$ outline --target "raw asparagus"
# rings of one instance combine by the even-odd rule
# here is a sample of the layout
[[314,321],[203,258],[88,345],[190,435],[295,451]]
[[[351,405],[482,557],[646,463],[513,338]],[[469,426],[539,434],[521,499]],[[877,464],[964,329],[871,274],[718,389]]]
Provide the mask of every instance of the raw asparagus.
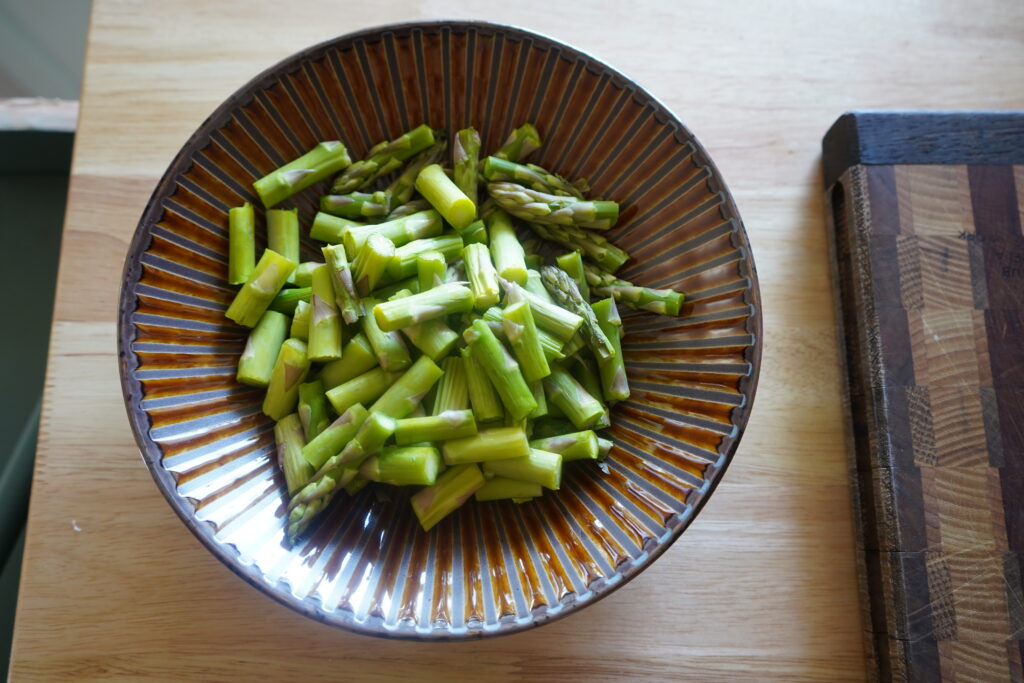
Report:
[[249,334],[244,350],[239,358],[236,377],[240,383],[252,386],[266,387],[270,380],[279,351],[288,334],[289,321],[286,315],[268,309],[263,315],[258,323]]
[[307,345],[298,339],[288,339],[282,345],[276,360],[263,403],[263,412],[273,420],[279,420],[296,409],[299,385],[304,381],[310,367],[310,360],[307,355]]
[[331,280],[330,268],[326,265],[322,265],[313,271],[313,292],[311,300],[312,312],[309,329],[309,356],[312,361],[323,362],[335,360],[341,357],[342,347],[342,335],[341,320],[335,301],[335,294]]
[[535,483],[552,490],[558,490],[560,486],[563,455],[532,448],[529,453],[524,456],[499,460],[488,461],[483,464],[484,472],[491,475]]
[[467,347],[460,350],[466,373],[468,394],[477,422],[491,422],[501,419],[504,413],[499,397],[485,371]]
[[356,322],[362,313],[355,287],[355,283],[344,246],[340,244],[324,246],[321,251],[324,256],[328,270],[334,294],[334,302],[345,323],[352,324]]
[[308,442],[302,449],[302,455],[311,466],[318,469],[330,458],[339,453],[354,436],[361,425],[368,415],[368,411],[359,403],[350,407],[316,437]]
[[500,295],[500,291],[497,272],[493,263],[487,246],[475,243],[466,245],[463,250],[463,259],[470,288],[472,292],[474,308],[479,311],[483,311],[497,303]]
[[256,325],[276,295],[281,289],[294,269],[296,264],[267,248],[263,254],[248,280],[239,290],[225,314],[228,318],[241,325],[252,327]]
[[493,155],[501,159],[518,162],[540,147],[542,143],[539,133],[533,123],[526,123],[511,132],[502,147]]
[[453,181],[466,196],[476,205],[477,201],[477,182],[480,146],[481,142],[477,131],[472,128],[467,128],[458,131],[453,139],[452,152]]
[[358,222],[335,216],[322,212],[318,212],[315,216],[312,224],[310,228],[310,237],[317,240],[331,244],[342,244],[345,232],[351,227],[356,226],[361,226],[362,224]]
[[445,219],[450,224],[457,230],[463,229],[477,218],[476,205],[444,172],[439,164],[431,164],[422,169],[416,179],[415,187]]
[[395,438],[398,445],[412,444],[422,442],[440,442],[475,435],[477,431],[477,427],[472,410],[447,410],[438,414],[424,417],[412,417],[398,420],[396,424]]
[[309,324],[311,319],[312,307],[307,301],[299,301],[296,306],[292,319],[288,336],[299,339],[308,343],[308,338]]
[[445,276],[447,268],[446,261],[444,255],[437,251],[427,251],[417,255],[416,261],[417,275],[419,286],[419,291],[423,292],[433,287],[439,286],[445,282]]
[[314,472],[312,466],[302,457],[302,450],[304,443],[303,428],[298,414],[292,413],[284,417],[275,424],[274,433],[277,450],[278,465],[284,475],[287,489],[290,496],[307,484]]
[[584,200],[570,196],[556,195],[531,189],[519,184],[501,181],[488,183],[487,188],[488,193],[502,209],[514,216],[530,222],[585,228],[595,230],[607,230],[614,226],[618,218],[618,204],[612,201],[602,200]]
[[353,263],[352,275],[357,293],[362,296],[366,296],[370,294],[381,280],[395,254],[395,247],[391,240],[379,234],[372,234],[361,246]]
[[473,308],[473,294],[471,290],[459,284],[445,284],[415,295],[394,299],[373,306],[373,314],[381,331],[393,331],[453,313],[465,313]]
[[593,304],[592,308],[598,323],[613,347],[614,352],[613,356],[607,359],[596,358],[601,381],[602,391],[606,400],[613,401],[625,400],[630,397],[630,392],[619,335],[621,323],[614,298],[607,298]]
[[445,442],[442,447],[445,463],[450,466],[473,462],[480,462],[521,457],[529,454],[529,444],[524,430],[520,427],[499,427],[482,430],[475,435]]
[[348,166],[351,162],[346,147],[339,141],[326,141],[320,143],[307,153],[254,182],[253,186],[266,208],[272,207],[281,201]]
[[319,207],[320,211],[336,216],[352,219],[381,216],[386,216],[389,210],[389,200],[387,194],[381,190],[373,193],[359,192],[352,192],[348,194],[333,194],[325,195],[320,198]]
[[360,225],[347,228],[343,238],[347,253],[349,258],[354,258],[358,251],[371,235],[379,235],[387,238],[397,247],[407,244],[415,240],[439,235],[443,227],[440,214],[431,209],[416,213],[373,225]]
[[543,380],[545,388],[549,401],[560,409],[578,430],[589,429],[603,416],[605,409],[601,402],[585,390],[585,388],[562,367],[558,365],[553,365],[551,374]]
[[[298,215],[298,209],[270,209],[266,211],[268,248],[278,253],[294,263],[297,269],[300,261],[300,245]],[[289,283],[294,281],[294,273],[289,278]]]
[[495,209],[489,213],[485,219],[489,235],[489,246],[494,265],[497,272],[502,278],[522,285],[526,283],[527,271],[524,256],[524,251],[516,236],[510,216],[500,209]]
[[436,416],[447,411],[463,410],[469,407],[469,397],[465,363],[464,359],[459,356],[444,359],[441,365],[443,373],[436,387],[436,392],[431,414]]
[[432,237],[417,239],[397,248],[395,255],[388,268],[388,275],[395,280],[411,277],[416,274],[416,265],[417,259],[420,255],[429,251],[439,251],[449,262],[460,256],[464,245],[462,238],[457,234],[449,233]]
[[234,285],[238,285],[246,282],[255,267],[255,249],[254,210],[250,203],[246,202],[240,207],[234,207],[229,210],[229,252],[228,283]]
[[685,298],[685,294],[669,289],[654,289],[635,285],[630,282],[617,278],[612,274],[604,271],[597,267],[587,264],[584,268],[584,274],[593,294],[599,297],[612,297],[618,302],[637,310],[644,310],[660,314],[673,316],[678,315]]
[[353,163],[334,179],[331,189],[331,194],[345,194],[361,189],[377,178],[388,174],[398,169],[403,161],[434,144],[435,139],[433,130],[429,126],[421,125],[389,142],[381,142],[370,150],[366,159]]
[[484,370],[498,394],[510,418],[518,422],[537,407],[536,403],[518,364],[501,343],[483,320],[478,319],[464,332],[464,336],[473,356]]
[[378,359],[365,335],[361,333],[357,333],[344,345],[341,359],[325,364],[321,369],[320,378],[324,385],[325,389],[330,389],[364,373],[378,365]]
[[386,447],[380,454],[365,460],[358,471],[369,480],[397,486],[428,486],[434,484],[441,467],[441,459],[437,448],[425,446]]
[[583,200],[583,196],[578,188],[561,177],[535,165],[529,164],[522,164],[492,156],[485,158],[481,168],[481,175],[488,182],[511,182],[518,183],[534,190],[551,194],[570,196]]
[[393,378],[379,366],[364,373],[326,391],[326,398],[330,402],[336,413],[341,414],[356,404],[370,405],[380,397],[390,386]]
[[593,430],[583,430],[549,437],[531,440],[530,444],[531,448],[561,454],[564,462],[585,459],[597,459],[599,452],[598,438]]
[[574,226],[557,225],[528,222],[530,229],[540,236],[570,249],[580,249],[586,257],[607,271],[614,273],[629,259],[628,253],[612,244],[603,235]]
[[326,398],[322,382],[318,379],[311,382],[300,384],[299,391],[298,413],[302,426],[305,439],[303,443],[310,441],[322,432],[330,423]]
[[427,487],[415,494],[411,499],[412,507],[424,531],[428,531],[449,514],[457,509],[486,482],[477,464],[468,464],[450,468],[439,476],[435,484]]
[[389,372],[399,372],[410,366],[412,361],[407,348],[400,334],[394,331],[386,332],[380,329],[372,312],[377,303],[375,299],[369,297],[363,300],[364,310],[371,311],[370,315],[364,315],[360,320],[363,332],[377,356],[379,365]]
[[560,305],[583,318],[583,324],[579,330],[587,344],[598,360],[605,361],[609,360],[615,356],[615,349],[608,338],[602,330],[593,311],[590,306],[582,296],[576,284],[568,274],[560,268],[546,266],[541,269],[543,281],[548,290]]
[[502,313],[505,335],[526,381],[533,382],[550,375],[550,370],[529,303],[524,300],[507,306]]

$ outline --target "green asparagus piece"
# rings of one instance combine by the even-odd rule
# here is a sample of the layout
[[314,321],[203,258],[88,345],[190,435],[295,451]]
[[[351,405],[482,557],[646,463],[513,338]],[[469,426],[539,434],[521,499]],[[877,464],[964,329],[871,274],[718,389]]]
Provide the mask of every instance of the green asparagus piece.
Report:
[[331,281],[330,269],[326,264],[314,270],[313,276],[312,313],[309,329],[309,355],[311,360],[321,362],[335,360],[341,357],[342,347],[342,335],[341,320],[335,302],[335,295]]
[[583,430],[549,437],[531,440],[530,444],[531,448],[561,454],[564,462],[586,459],[597,459],[599,454],[598,438],[593,430]]
[[518,364],[492,332],[483,320],[477,319],[464,333],[464,338],[467,342],[473,356],[484,370],[498,394],[510,418],[517,422],[538,407]]
[[[367,458],[381,449],[386,441],[393,435],[396,421],[395,419],[383,413],[371,411],[352,440],[345,447],[337,457],[338,464],[343,465],[347,468],[357,468]],[[331,468],[331,460],[321,468],[321,472]]]
[[334,302],[344,322],[351,324],[355,323],[362,313],[356,292],[354,279],[348,261],[344,246],[340,244],[326,246],[321,249],[325,259],[334,295]]
[[[416,348],[436,362],[448,355],[457,346],[460,336],[448,326],[442,317],[437,317],[420,323],[404,326],[401,331]],[[393,300],[411,296],[413,294],[408,290],[400,290],[389,300]]]
[[442,447],[445,463],[450,466],[468,463],[520,457],[528,455],[530,450],[526,435],[522,427],[497,427],[478,431],[477,435],[446,441]]
[[298,303],[304,301],[308,303],[311,299],[312,291],[312,287],[293,287],[280,290],[274,297],[269,305],[268,309],[280,312],[288,315],[292,315],[296,309]]
[[538,484],[551,490],[558,490],[560,486],[563,455],[532,448],[528,455],[501,460],[488,461],[483,464],[484,471],[488,474]]
[[[566,355],[562,352],[563,342],[543,329],[535,326],[537,335],[542,347],[546,361],[550,361],[563,359]],[[484,320],[499,339],[506,340],[502,309],[497,307],[491,307],[484,312],[482,316]]]
[[315,216],[312,224],[310,228],[310,237],[320,241],[332,244],[342,244],[346,231],[351,227],[364,225],[361,223],[335,216],[322,212],[318,212]]
[[563,365],[570,373],[583,387],[586,391],[598,400],[603,402],[603,392],[600,377],[592,360],[588,355],[579,354],[571,357],[570,361],[566,361]]
[[380,285],[373,291],[373,298],[380,300],[389,299],[401,291],[406,290],[411,294],[419,292],[419,286],[416,275],[411,277],[396,281],[386,285]]
[[504,279],[522,285],[526,283],[527,277],[527,271],[524,256],[524,251],[516,235],[510,216],[500,209],[495,209],[489,213],[485,220],[487,224],[489,235],[489,246],[494,265],[498,275]]
[[368,484],[370,480],[360,474],[356,474],[343,488],[344,490],[350,497],[354,496]]
[[253,186],[266,208],[270,208],[281,201],[322,180],[348,166],[351,162],[346,147],[339,141],[328,141],[320,143],[304,155],[254,182]]
[[543,380],[550,404],[558,407],[573,424],[576,429],[581,430],[590,428],[603,417],[605,409],[601,402],[585,390],[583,386],[561,366],[553,365],[551,374]]
[[597,359],[598,368],[604,397],[610,401],[619,401],[629,398],[630,392],[619,335],[621,323],[614,298],[608,298],[597,302],[592,307],[599,325],[611,343],[615,353],[610,359],[605,360]]
[[457,231],[462,238],[465,244],[472,244],[477,243],[486,245],[488,242],[488,236],[485,222],[481,219],[477,219],[462,229]]
[[473,301],[475,309],[482,311],[496,304],[499,300],[500,292],[497,273],[486,245],[473,243],[465,246],[463,252],[463,257],[470,288],[473,294]]
[[616,301],[636,310],[644,310],[663,315],[677,316],[685,299],[685,294],[669,289],[653,289],[635,285],[630,282],[620,279],[609,273],[589,264],[584,267],[585,276],[594,295],[601,297],[613,297]]
[[454,184],[476,205],[477,203],[477,181],[480,147],[481,143],[480,138],[476,130],[470,127],[458,131],[453,139],[452,158]]
[[530,420],[540,419],[547,416],[549,411],[545,393],[542,381],[538,380],[530,383],[530,389],[534,398],[537,403],[537,407],[526,416]]
[[532,499],[542,495],[542,488],[539,484],[500,477],[492,477],[475,493],[475,498],[478,502],[510,499]]
[[419,291],[423,292],[429,289],[444,284],[447,267],[445,258],[443,254],[437,251],[428,251],[418,255],[416,260],[417,274],[419,285]]
[[438,251],[449,261],[456,259],[462,252],[464,244],[462,238],[456,234],[449,233],[433,237],[418,239],[407,243],[397,248],[395,256],[388,268],[388,275],[396,280],[410,277],[416,275],[416,262],[419,255],[429,251]]
[[[392,183],[388,187],[386,191],[388,195],[390,208],[393,214],[399,207],[409,204],[415,190],[415,181],[420,172],[424,167],[438,162],[444,157],[447,150],[447,141],[439,138],[435,144],[418,154],[408,162]],[[430,208],[429,203],[424,200],[420,200],[423,204],[421,210]]]
[[368,412],[360,403],[352,406],[318,435],[307,443],[302,449],[302,455],[311,466],[318,469],[330,458],[339,453],[354,436],[359,428],[368,416]]
[[542,276],[545,286],[560,305],[583,318],[583,324],[580,328],[580,333],[597,359],[601,361],[611,360],[615,355],[615,350],[610,341],[601,328],[593,311],[588,303],[583,298],[576,284],[566,272],[556,267],[546,266],[541,269]]
[[380,412],[396,420],[407,417],[420,403],[442,374],[442,370],[427,356],[421,356],[402,376],[398,378],[370,408],[371,413]]
[[510,182],[517,183],[536,191],[550,194],[575,197],[583,200],[583,195],[575,186],[559,176],[533,164],[521,164],[493,156],[485,158],[480,173],[487,182]]
[[283,343],[276,359],[263,404],[263,412],[273,420],[279,420],[296,409],[299,385],[304,381],[310,367],[310,360],[307,355],[307,345],[298,339],[288,339]]
[[356,291],[362,296],[368,296],[381,280],[394,256],[395,252],[395,247],[391,240],[379,234],[372,234],[360,247],[353,265],[353,275]]
[[614,273],[629,259],[628,253],[612,244],[600,234],[574,226],[553,225],[529,222],[529,227],[542,238],[555,242],[569,249],[580,249],[586,257],[607,271]]
[[[268,209],[266,213],[268,244],[268,248],[278,253],[294,263],[297,269],[300,259],[300,245],[298,215],[298,209]],[[294,273],[289,278],[289,283],[294,281]]]
[[412,507],[424,531],[428,531],[449,514],[454,511],[485,484],[485,480],[478,466],[473,464],[450,468],[438,477],[436,483],[421,490],[411,498]]
[[434,484],[441,467],[441,458],[437,449],[429,446],[386,447],[380,454],[365,460],[358,471],[369,480],[397,486],[428,486]]
[[326,398],[330,402],[336,413],[341,414],[356,404],[369,405],[383,395],[390,385],[392,380],[392,376],[381,368],[376,367],[326,391]]
[[469,348],[464,348],[460,351],[466,372],[468,393],[473,411],[478,422],[491,422],[501,419],[504,413],[500,400],[485,371],[471,353]]
[[312,273],[315,268],[323,264],[316,262],[308,261],[306,262],[301,262],[293,273],[294,279],[294,285],[299,288],[307,288],[311,287],[312,281]]
[[570,196],[556,195],[531,189],[517,183],[503,182],[490,182],[487,186],[488,193],[500,207],[510,214],[523,220],[536,223],[578,227],[596,230],[607,230],[614,226],[618,218],[618,204],[612,201],[600,200],[584,200]]
[[543,347],[540,340],[529,303],[524,300],[507,306],[502,313],[505,335],[526,381],[531,382],[537,381],[550,374],[550,370]]
[[525,290],[548,303],[554,304],[555,302],[543,284],[542,278],[539,271],[531,268],[528,271],[527,283],[523,286]]
[[395,438],[398,445],[412,444],[422,442],[439,442],[471,436],[477,434],[477,427],[472,410],[448,410],[436,415],[424,417],[412,417],[398,420],[396,425]]
[[364,334],[358,332],[344,346],[341,359],[326,364],[321,368],[320,377],[326,390],[340,385],[370,370],[378,365],[378,358]]
[[272,375],[276,358],[287,336],[289,323],[287,315],[268,310],[249,334],[244,350],[239,359],[236,378],[241,384],[266,388]]
[[398,206],[389,213],[387,217],[388,221],[405,216],[420,212],[426,210],[432,210],[431,204],[423,199],[415,199]]
[[556,262],[559,268],[566,272],[577,286],[584,301],[590,301],[590,289],[584,271],[584,267],[582,259],[582,252],[578,250],[574,250],[556,257]]
[[284,475],[289,495],[293,494],[304,486],[314,474],[313,469],[302,455],[302,449],[304,444],[303,427],[297,414],[292,413],[284,417],[275,424],[274,433],[277,450],[278,465]]
[[542,143],[539,133],[533,123],[526,123],[513,131],[502,146],[494,155],[500,159],[518,162],[540,147]]
[[471,310],[473,303],[473,294],[471,290],[458,284],[445,284],[411,296],[395,299],[374,305],[372,311],[378,325],[383,331],[394,331],[453,313],[462,313]]
[[416,188],[446,220],[450,224],[457,230],[463,229],[475,220],[477,216],[475,203],[445,174],[440,165],[436,164],[431,164],[422,169],[416,179],[415,184]]
[[464,358],[459,357],[445,358],[441,365],[443,373],[437,385],[432,411],[432,415],[436,416],[448,411],[458,411],[469,407],[468,383]]
[[255,249],[254,210],[250,203],[246,202],[240,207],[234,207],[229,210],[229,252],[228,283],[234,285],[245,284],[255,267]]
[[432,209],[420,212],[373,225],[352,226],[347,229],[343,239],[349,258],[354,258],[359,250],[371,235],[379,235],[388,238],[397,248],[419,239],[440,235],[443,226],[440,214]]
[[615,444],[611,440],[599,437],[598,440],[598,460],[602,460],[608,456]]
[[334,179],[331,189],[331,194],[345,194],[361,189],[374,180],[398,169],[402,162],[435,143],[434,131],[424,124],[389,142],[379,143],[370,150],[366,159],[353,163]]
[[290,330],[288,336],[299,339],[308,343],[308,338],[309,324],[311,319],[312,307],[307,301],[299,301],[296,306],[291,322]]
[[579,315],[556,304],[552,303],[513,283],[509,283],[505,288],[508,294],[507,299],[507,304],[513,304],[519,301],[528,301],[536,324],[564,343],[571,339],[583,325],[584,321]]
[[323,384],[319,379],[299,385],[299,392],[298,413],[302,426],[305,439],[304,443],[310,441],[327,427],[330,422]]
[[296,264],[267,248],[263,254],[250,277],[240,289],[225,313],[226,317],[243,326],[254,327],[263,315],[294,269]]
[[353,192],[346,194],[332,194],[321,196],[319,204],[320,211],[336,216],[352,219],[381,216],[387,216],[389,199],[385,192],[378,191],[373,193],[359,192]]
[[569,357],[575,354],[586,346],[586,344],[578,331],[570,340],[565,343],[562,349],[563,354],[567,357]]
[[[363,332],[378,358],[378,362],[383,369],[389,372],[399,372],[409,367],[412,363],[408,350],[399,333],[394,331],[386,332],[380,329],[373,314],[363,316],[360,320]],[[363,300],[364,311],[372,311],[377,304],[376,300],[369,297]]]

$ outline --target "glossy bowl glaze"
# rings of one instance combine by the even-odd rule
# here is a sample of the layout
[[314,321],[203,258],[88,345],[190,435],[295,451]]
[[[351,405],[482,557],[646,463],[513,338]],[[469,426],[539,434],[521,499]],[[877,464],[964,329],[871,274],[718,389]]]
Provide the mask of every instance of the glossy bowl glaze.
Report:
[[[744,229],[726,187],[704,150],[675,116],[639,86],[604,64],[564,44],[523,30],[476,21],[394,25],[358,32],[304,50],[259,75],[220,106],[186,143],[160,181],[142,217],[127,256],[119,317],[119,353],[126,408],[145,461],[174,510],[212,553],[252,585],[311,618],[366,634],[425,639],[467,638],[522,630],[573,612],[624,584],[657,558],[687,528],[720,479],[736,448],[750,411],[760,362],[761,320],[756,275]],[[528,504],[470,502],[427,534],[420,530],[403,493],[367,488],[353,498],[340,496],[304,541],[291,548],[284,542],[285,487],[276,465],[271,422],[261,414],[262,392],[236,384],[233,373],[247,333],[222,317],[235,289],[227,285],[227,210],[255,198],[250,183],[324,139],[341,139],[358,158],[372,145],[423,122],[451,131],[471,124],[481,132],[484,150],[496,149],[509,130],[527,120],[537,123],[545,144],[530,160],[570,178],[587,177],[596,194],[621,201],[621,219],[609,237],[633,255],[620,276],[648,285],[686,290],[685,315],[678,318],[626,313],[623,347],[633,394],[613,409],[612,449],[605,472],[592,462],[567,465],[562,488]],[[295,198],[305,233],[314,215],[319,186]],[[309,259],[318,253],[310,241],[303,246]]]

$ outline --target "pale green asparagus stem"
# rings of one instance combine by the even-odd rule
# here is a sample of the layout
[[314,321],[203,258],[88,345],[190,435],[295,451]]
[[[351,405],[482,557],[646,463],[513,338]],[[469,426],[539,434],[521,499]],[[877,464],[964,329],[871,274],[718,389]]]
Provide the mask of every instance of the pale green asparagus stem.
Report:
[[[420,172],[424,167],[439,162],[444,157],[447,150],[447,140],[439,139],[434,145],[420,153],[410,160],[395,179],[388,187],[386,191],[389,197],[389,204],[392,214],[389,214],[389,219],[402,206],[409,204],[415,190],[415,181]],[[428,202],[421,200],[424,205],[419,210],[430,208]]]
[[310,229],[310,237],[317,240],[331,244],[342,244],[345,234],[350,227],[357,226],[362,226],[363,224],[343,218],[334,216],[323,212],[318,212],[315,216]]
[[475,203],[449,178],[438,164],[432,164],[422,169],[417,177],[415,185],[417,189],[445,219],[450,224],[457,229],[463,229],[475,220],[477,216]]
[[[448,355],[457,346],[460,336],[448,326],[442,316],[422,322],[405,326],[400,330],[416,348],[436,362]],[[393,295],[390,300],[394,300],[411,296],[413,294],[408,290],[401,290]]]
[[305,439],[304,443],[310,441],[318,435],[330,424],[327,403],[322,382],[318,379],[311,382],[300,384],[299,391],[298,413],[302,426]]
[[364,461],[359,470],[366,479],[396,486],[428,486],[434,484],[441,467],[441,459],[437,448],[426,446],[387,447],[379,454]]
[[463,410],[469,407],[468,383],[464,359],[459,356],[447,358],[441,363],[443,374],[437,386],[432,412],[435,416],[447,411]]
[[[300,244],[298,214],[298,209],[268,209],[266,213],[268,244],[268,248],[283,256],[293,263],[298,267],[300,260]],[[287,281],[294,282],[294,271]]]
[[479,363],[472,355],[469,348],[463,348],[460,352],[465,365],[467,380],[467,387],[471,405],[477,421],[482,423],[500,420],[504,415],[501,402],[489,378]]
[[304,288],[311,287],[312,281],[312,273],[315,268],[323,264],[318,262],[306,261],[308,262],[301,262],[293,273],[294,279],[294,285],[299,288]]
[[498,427],[481,430],[475,435],[445,442],[442,447],[445,463],[450,466],[468,463],[521,457],[529,454],[530,448],[525,432],[520,426]]
[[477,201],[477,182],[480,146],[480,138],[476,130],[472,128],[467,128],[458,131],[453,139],[452,153],[453,175],[454,184],[476,205]]
[[280,348],[287,337],[289,323],[286,315],[268,310],[263,315],[256,327],[250,332],[244,350],[239,359],[236,378],[240,383],[252,386],[266,387],[269,383]]
[[347,253],[350,258],[354,258],[359,250],[371,235],[379,235],[387,238],[397,247],[407,244],[415,240],[435,236],[441,233],[443,226],[440,214],[432,209],[420,212],[373,225],[352,226],[347,229],[343,238]]
[[584,268],[581,251],[574,250],[556,257],[556,264],[570,276],[577,286],[584,301],[590,301],[590,289],[584,272]]
[[528,222],[528,226],[538,235],[543,238],[557,243],[569,249],[580,249],[587,258],[606,270],[613,273],[619,269],[629,258],[628,253],[612,244],[600,234],[574,226],[555,225],[532,222]]
[[575,313],[545,299],[513,283],[505,287],[507,294],[507,303],[511,304],[521,301],[528,301],[537,325],[564,343],[571,339],[583,325],[584,321],[582,317]]
[[253,186],[266,208],[270,208],[286,198],[303,190],[348,166],[352,162],[345,147],[340,141],[328,141],[320,143],[306,154],[254,182]]
[[483,468],[486,473],[496,476],[535,483],[551,490],[558,490],[560,486],[562,466],[562,455],[532,448],[528,454],[520,457],[501,460],[488,461],[483,464]]
[[349,324],[354,324],[362,313],[355,287],[355,283],[344,246],[340,244],[324,246],[321,251],[325,258],[335,298],[334,302],[343,320]]
[[279,420],[296,409],[299,386],[305,379],[310,367],[310,360],[307,355],[307,345],[298,339],[288,339],[282,345],[274,366],[262,407],[265,414],[273,420]]
[[552,374],[543,380],[546,392],[550,403],[558,407],[569,419],[578,430],[589,429],[604,416],[605,409],[601,402],[585,390],[583,386],[562,367],[556,365],[552,367]]
[[584,267],[584,273],[594,295],[601,297],[612,297],[618,302],[637,310],[644,310],[664,315],[677,316],[685,299],[685,294],[669,289],[653,289],[635,285],[630,282],[616,278],[615,276],[589,264]]
[[517,183],[536,191],[557,195],[572,196],[583,200],[583,196],[578,188],[561,177],[533,164],[521,164],[492,156],[486,158],[482,164],[481,175],[488,182],[510,182]]
[[342,332],[340,315],[335,304],[335,294],[331,281],[330,268],[326,265],[322,265],[313,272],[312,314],[309,330],[309,355],[311,360],[321,362],[335,360],[341,357],[342,347]]
[[503,145],[494,154],[497,158],[516,162],[520,161],[541,146],[542,142],[540,135],[533,123],[525,123],[511,133]]
[[500,209],[495,209],[489,213],[485,220],[487,224],[489,235],[489,246],[494,265],[498,275],[504,279],[522,285],[526,283],[527,273],[523,249],[515,233],[510,216]]
[[453,313],[463,313],[471,310],[473,303],[473,295],[470,289],[456,284],[444,284],[421,293],[376,304],[373,309],[373,314],[381,330],[388,331],[398,330],[410,325],[414,325]]
[[308,343],[308,334],[312,311],[312,307],[307,301],[300,301],[297,305],[291,321],[290,331],[287,336],[299,339]]
[[395,254],[395,246],[388,238],[378,234],[372,234],[360,247],[353,265],[353,276],[356,290],[362,297],[370,294],[384,275]]
[[439,476],[435,484],[427,487],[415,494],[411,499],[412,507],[424,531],[428,531],[449,514],[453,512],[480,488],[484,485],[485,480],[478,466],[474,464],[470,464],[451,468]]
[[234,207],[229,210],[229,252],[228,283],[234,285],[245,284],[255,267],[255,251],[254,210],[250,203],[246,202],[240,207]]
[[618,204],[612,201],[602,200],[584,200],[570,196],[556,195],[531,189],[515,183],[505,182],[492,182],[487,185],[488,193],[500,207],[510,214],[523,220],[536,223],[578,227],[594,230],[607,230],[614,226],[618,218]]
[[293,494],[307,484],[314,472],[312,468],[302,455],[302,450],[304,443],[303,429],[299,416],[293,413],[284,417],[275,424],[274,433],[277,450],[278,465],[284,475],[289,496]]
[[416,213],[426,210],[432,210],[431,204],[423,199],[415,199],[398,206],[387,215],[387,220],[391,220]]
[[536,403],[518,364],[508,352],[483,320],[477,319],[464,333],[464,338],[467,342],[473,356],[484,370],[498,394],[510,418],[518,422],[537,407]]
[[388,174],[398,169],[402,162],[434,144],[435,140],[433,131],[427,125],[422,125],[389,142],[382,142],[371,149],[366,159],[354,163],[347,167],[334,181],[331,188],[332,194],[345,194],[361,189],[377,178]]
[[359,192],[354,192],[347,194],[333,194],[321,196],[319,204],[320,211],[336,216],[352,219],[364,219],[369,217],[386,216],[389,209],[389,199],[385,192],[379,191],[373,193]]
[[524,300],[507,306],[502,315],[505,335],[527,382],[534,382],[550,375],[550,370],[529,303]]
[[[377,356],[379,365],[388,372],[399,372],[409,367],[412,363],[408,350],[399,333],[394,331],[386,332],[380,329],[375,317],[372,313],[363,316],[360,320],[363,332]],[[369,297],[363,300],[364,309],[371,312],[378,302],[374,299]]]
[[580,332],[587,344],[598,360],[607,361],[614,357],[615,350],[610,341],[601,328],[593,311],[588,303],[583,298],[576,284],[566,272],[556,267],[544,266],[541,271],[542,276],[545,286],[560,305],[583,318],[583,324],[580,328]]
[[326,428],[316,437],[308,442],[302,449],[302,454],[306,461],[314,468],[319,469],[331,457],[338,454],[355,435],[361,425],[368,416],[368,412],[360,403],[352,406]]
[[396,280],[412,277],[416,274],[416,262],[419,255],[431,251],[439,251],[447,261],[452,261],[461,255],[464,245],[462,238],[456,234],[449,233],[427,238],[418,239],[398,247],[394,258],[389,266],[388,271],[389,276]]
[[422,442],[438,442],[471,436],[477,434],[477,427],[472,410],[463,410],[447,410],[436,415],[421,417],[411,417],[398,420],[396,424],[395,438],[398,445],[412,444]]
[[619,335],[621,323],[614,298],[608,298],[597,302],[592,307],[599,325],[612,345],[615,353],[611,358],[603,360],[598,357],[597,361],[604,397],[610,401],[626,400],[630,396],[630,392]]
[[327,363],[321,369],[320,378],[324,385],[325,389],[331,389],[370,370],[378,365],[378,358],[369,342],[364,334],[358,332],[344,346],[341,359]]
[[311,299],[312,287],[290,287],[280,290],[274,297],[269,306],[269,310],[273,310],[288,315],[293,315],[299,301],[305,301],[308,303]]
[[530,444],[531,448],[562,454],[563,462],[586,459],[598,459],[599,449],[598,439],[595,432],[591,430],[583,430],[576,432],[568,433],[544,438],[531,440]]
[[614,446],[614,442],[608,439],[598,437],[598,459],[602,460],[608,456]]
[[385,393],[392,381],[392,376],[381,368],[376,367],[326,391],[326,398],[330,402],[336,413],[341,414],[356,404],[370,405]]
[[263,315],[294,269],[296,264],[267,248],[250,277],[241,288],[225,313],[226,317],[243,326],[254,327]]
[[437,251],[428,251],[418,255],[416,260],[417,272],[417,276],[419,284],[419,291],[423,292],[431,288],[444,284],[447,267],[444,255]]
[[428,356],[421,356],[402,376],[398,378],[370,408],[371,413],[380,412],[394,419],[406,418],[419,404],[442,375],[442,371]]
[[473,294],[474,308],[479,311],[485,310],[498,302],[500,294],[498,276],[487,246],[480,244],[469,244],[464,247],[463,256],[470,288]]
[[[563,342],[543,329],[535,325],[538,336],[546,361],[562,360],[566,355],[562,352]],[[491,307],[484,312],[482,317],[498,338],[507,342],[503,320],[503,309],[496,307]]]

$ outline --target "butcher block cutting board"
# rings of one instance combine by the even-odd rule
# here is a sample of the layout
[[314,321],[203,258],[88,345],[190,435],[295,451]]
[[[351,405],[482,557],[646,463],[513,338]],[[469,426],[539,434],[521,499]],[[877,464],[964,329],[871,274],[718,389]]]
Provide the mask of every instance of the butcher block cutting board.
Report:
[[1021,680],[1024,655],[1024,324],[1024,112],[857,112],[841,116],[823,140],[823,156],[841,348],[845,359],[862,592],[866,641],[875,676],[884,680]]

